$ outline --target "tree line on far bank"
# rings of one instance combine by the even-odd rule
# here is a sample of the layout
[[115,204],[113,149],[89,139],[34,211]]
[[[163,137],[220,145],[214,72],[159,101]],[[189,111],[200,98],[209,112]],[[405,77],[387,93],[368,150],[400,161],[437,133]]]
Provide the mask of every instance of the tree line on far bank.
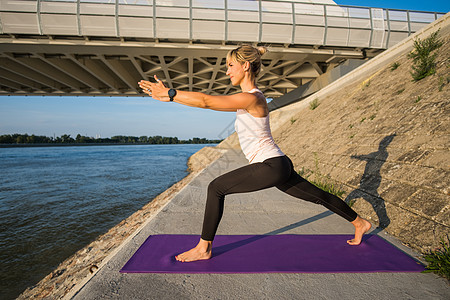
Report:
[[176,137],[152,136],[142,136],[138,137],[134,136],[114,136],[110,138],[96,138],[84,136],[79,134],[74,138],[67,134],[62,135],[59,137],[52,137],[24,134],[7,134],[3,135],[0,135],[0,144],[209,144],[220,143],[222,140],[209,140],[205,138],[199,138],[195,137],[188,140],[180,140]]

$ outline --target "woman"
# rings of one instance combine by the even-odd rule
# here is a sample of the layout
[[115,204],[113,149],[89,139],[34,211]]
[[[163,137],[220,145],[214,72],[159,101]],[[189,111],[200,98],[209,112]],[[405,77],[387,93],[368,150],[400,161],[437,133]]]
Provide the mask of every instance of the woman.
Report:
[[172,101],[189,106],[222,111],[234,111],[237,115],[235,124],[241,147],[250,164],[220,176],[212,181],[209,185],[201,238],[197,246],[190,250],[176,256],[177,261],[186,262],[209,259],[212,254],[212,243],[221,218],[223,213],[225,195],[239,193],[256,191],[275,186],[282,191],[295,197],[322,205],[351,222],[355,227],[355,235],[353,239],[346,242],[351,245],[359,245],[363,235],[371,228],[371,224],[366,220],[360,217],[341,199],[318,188],[301,177],[295,172],[291,160],[278,148],[271,135],[269,123],[269,112],[266,100],[263,94],[256,86],[256,77],[259,73],[261,66],[261,56],[267,51],[265,47],[255,47],[248,45],[243,45],[229,52],[227,56],[227,72],[233,85],[240,85],[242,92],[227,96],[212,96],[197,92],[176,91],[165,87],[163,83],[155,76],[156,83],[141,80],[139,84],[143,91],[156,100],[165,101]]

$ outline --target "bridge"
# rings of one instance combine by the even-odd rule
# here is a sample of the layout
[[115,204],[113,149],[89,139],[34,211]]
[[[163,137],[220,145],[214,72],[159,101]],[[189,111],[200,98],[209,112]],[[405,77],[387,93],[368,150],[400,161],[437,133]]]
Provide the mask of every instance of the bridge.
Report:
[[263,67],[257,83],[268,97],[279,97],[299,87],[306,85],[343,62],[350,59],[368,60],[444,15],[443,13],[349,6],[339,6],[329,0],[254,0],[28,0],[0,0],[0,95],[114,96],[143,96],[136,83],[142,79],[150,79],[154,74],[163,79],[169,87],[213,94],[226,94],[236,92],[237,88],[230,85],[226,71],[225,58],[228,51],[243,42],[268,46],[270,52],[263,57]]

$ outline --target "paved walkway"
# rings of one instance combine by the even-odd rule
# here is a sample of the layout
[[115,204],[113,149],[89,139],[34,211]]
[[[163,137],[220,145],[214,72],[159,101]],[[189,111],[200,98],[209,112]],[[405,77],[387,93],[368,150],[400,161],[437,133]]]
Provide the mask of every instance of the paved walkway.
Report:
[[[201,230],[207,186],[212,179],[225,172],[246,164],[245,158],[239,153],[230,149],[226,154],[202,172],[187,186],[155,217],[102,268],[96,274],[74,297],[75,300],[84,299],[250,299],[450,299],[450,288],[447,281],[433,274],[409,273],[303,274],[123,274],[118,272],[150,234],[198,234]],[[265,234],[269,233],[312,234],[353,234],[353,226],[320,206],[295,199],[274,188],[252,193],[227,196],[224,215],[217,234]],[[412,256],[416,254],[385,233],[380,232],[376,233]]]

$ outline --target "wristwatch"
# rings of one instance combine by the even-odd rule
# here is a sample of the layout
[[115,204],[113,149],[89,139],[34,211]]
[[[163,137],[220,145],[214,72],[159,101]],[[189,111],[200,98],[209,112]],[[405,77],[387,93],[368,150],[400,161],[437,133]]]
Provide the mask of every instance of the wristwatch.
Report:
[[173,98],[176,96],[177,92],[175,89],[169,89],[168,93],[170,100],[171,101],[175,100]]

